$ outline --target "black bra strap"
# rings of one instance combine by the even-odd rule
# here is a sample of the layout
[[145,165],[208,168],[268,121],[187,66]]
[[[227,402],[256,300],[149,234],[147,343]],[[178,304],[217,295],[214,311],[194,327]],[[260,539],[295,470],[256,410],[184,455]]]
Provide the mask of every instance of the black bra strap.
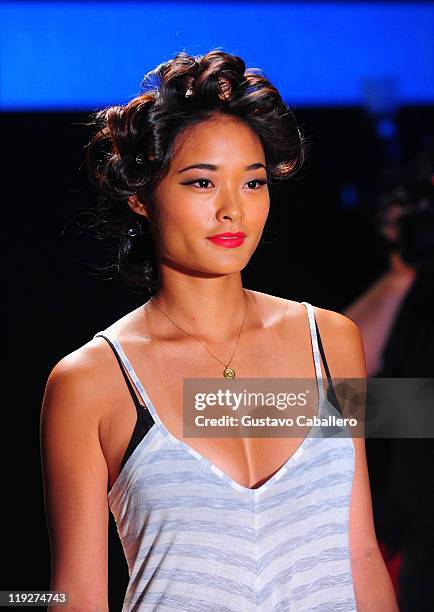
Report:
[[121,360],[113,344],[108,337],[102,334],[97,334],[95,337],[99,336],[104,338],[108,343],[111,347],[114,353],[119,365],[130,393],[135,405],[138,415],[140,416],[143,414],[144,410],[143,411],[144,406],[140,403],[135,393],[132,385],[125,371]]
[[316,329],[319,348],[325,371],[328,379],[327,396],[328,399],[342,415],[342,411],[334,389],[329,368],[327,362],[319,330],[316,319],[315,318],[315,323]]
[[325,354],[322,343],[318,326],[316,321],[315,319],[315,323],[316,329],[318,342],[321,355],[328,380],[331,385],[331,377],[328,365],[326,359]]

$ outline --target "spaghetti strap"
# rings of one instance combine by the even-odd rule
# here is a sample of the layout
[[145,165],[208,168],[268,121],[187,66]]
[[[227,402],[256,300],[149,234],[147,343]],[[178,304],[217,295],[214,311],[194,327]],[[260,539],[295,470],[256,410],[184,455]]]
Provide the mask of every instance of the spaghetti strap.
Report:
[[[132,386],[125,373],[124,368],[131,378],[131,379],[147,409],[146,413],[150,412],[155,421],[155,417],[153,405],[149,397],[126,354],[117,338],[110,336],[110,344],[115,353],[119,363],[123,366],[123,371],[124,375],[128,381],[128,387],[132,392]],[[106,338],[107,341],[109,341],[108,335],[101,332],[98,332],[94,337],[99,335]],[[143,407],[138,401],[136,395],[134,394],[135,405]]]
[[323,378],[321,370],[320,361],[320,355],[316,330],[314,312],[313,308],[311,304],[306,302],[300,302],[306,306],[308,314],[309,324],[313,354],[318,388],[321,403],[325,399],[325,394],[323,382]]
[[[315,326],[315,332],[312,336],[312,342],[315,346],[314,355],[319,353],[322,359],[328,382],[326,394],[328,400],[339,412],[342,416],[342,410],[335,392],[330,372],[322,342],[318,326],[312,305],[306,302],[300,302],[304,304],[311,313],[310,322],[310,328],[312,333],[311,318],[314,322]],[[319,363],[319,357],[318,360],[318,366],[320,373],[321,380],[323,380]]]
[[120,465],[120,472],[128,460],[145,436],[155,423],[154,419],[145,404],[141,404],[126,373],[122,359],[117,351],[113,340],[106,335],[100,332],[99,332],[93,336],[95,337],[102,337],[107,341],[114,353],[122,373],[135,406],[137,415],[136,423]]
[[111,340],[105,335],[99,332],[93,337],[101,337],[105,339],[111,347],[120,367],[122,373],[138,413],[142,413],[144,407],[139,401],[134,391],[131,383],[128,377],[125,372],[125,370],[123,366],[122,361],[114,345],[112,340]]

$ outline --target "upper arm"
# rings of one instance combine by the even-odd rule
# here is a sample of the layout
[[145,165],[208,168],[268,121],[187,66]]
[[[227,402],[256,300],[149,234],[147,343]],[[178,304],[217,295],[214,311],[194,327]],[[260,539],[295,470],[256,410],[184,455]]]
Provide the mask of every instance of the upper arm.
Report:
[[[398,612],[398,606],[392,582],[378,544],[374,524],[371,495],[365,448],[365,440],[362,427],[352,439],[355,451],[355,464],[350,503],[349,522],[349,543],[352,573],[357,609],[369,611],[383,610],[389,612]],[[337,315],[341,349],[340,374],[342,378],[363,379],[366,384],[366,364],[361,333],[357,325],[349,319],[342,315]],[[361,385],[357,390],[362,392],[365,399],[366,386]],[[364,411],[357,416],[364,419]]]
[[[362,379],[362,383],[366,382],[367,370],[362,337],[359,327],[351,320],[342,314],[317,308],[318,312],[318,324],[323,342],[332,379]],[[365,448],[365,438],[353,436],[353,441],[355,452],[355,467],[350,504],[350,551],[352,559],[358,559],[369,558],[372,552],[378,552],[378,545],[374,525],[370,487]],[[363,419],[363,410],[357,415]],[[363,383],[356,390],[364,389]]]
[[[355,451],[355,469],[352,487],[350,510],[350,542],[351,558],[356,559],[369,559],[370,555],[378,552],[378,544],[374,524],[370,486],[365,447],[365,438],[360,436],[360,429],[358,437],[354,436],[353,440]],[[355,323],[348,319],[348,378],[366,379],[367,373],[361,333],[359,328]],[[358,419],[364,419],[364,410],[357,413]],[[362,387],[358,387],[359,392]]]
[[84,612],[104,612],[108,610],[107,594],[108,552],[108,515],[107,492],[108,472],[107,465],[99,440],[99,392],[88,364],[76,351],[61,360],[51,372],[46,385],[40,416],[41,449],[45,502],[51,549],[52,572],[51,589],[68,592],[70,605],[68,609]]

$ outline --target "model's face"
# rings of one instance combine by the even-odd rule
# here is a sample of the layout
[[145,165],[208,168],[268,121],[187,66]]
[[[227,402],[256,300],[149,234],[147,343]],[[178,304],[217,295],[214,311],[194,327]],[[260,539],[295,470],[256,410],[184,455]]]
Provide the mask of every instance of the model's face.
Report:
[[[187,129],[176,138],[170,170],[156,189],[154,195],[158,212],[153,230],[157,251],[161,262],[191,274],[218,275],[238,272],[244,268],[258,245],[268,215],[270,202],[267,182],[266,163],[263,147],[259,138],[249,127],[233,118],[225,116],[218,116]],[[226,232],[243,232],[247,235],[237,246],[211,241],[209,237]]]

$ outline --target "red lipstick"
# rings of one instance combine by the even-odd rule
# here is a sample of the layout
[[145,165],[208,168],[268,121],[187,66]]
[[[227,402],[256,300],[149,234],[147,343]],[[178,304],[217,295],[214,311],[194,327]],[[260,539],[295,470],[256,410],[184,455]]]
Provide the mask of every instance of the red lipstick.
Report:
[[218,246],[222,246],[228,248],[233,248],[242,245],[246,236],[244,232],[239,231],[237,232],[228,232],[217,234],[213,236],[206,238]]

